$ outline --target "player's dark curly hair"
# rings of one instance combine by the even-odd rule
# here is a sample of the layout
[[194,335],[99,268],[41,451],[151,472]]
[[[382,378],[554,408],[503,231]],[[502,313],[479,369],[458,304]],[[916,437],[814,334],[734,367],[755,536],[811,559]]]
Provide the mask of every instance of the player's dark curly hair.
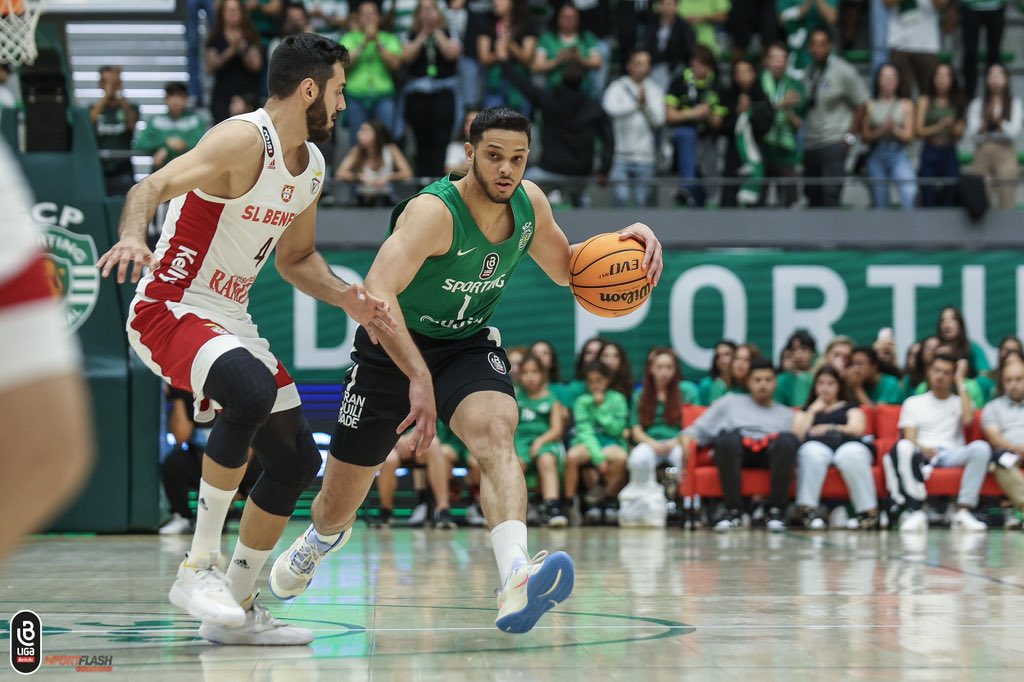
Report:
[[337,42],[312,33],[298,33],[285,38],[274,52],[269,63],[268,92],[271,97],[286,98],[293,94],[303,80],[311,77],[321,90],[333,75],[334,64],[338,63],[347,68],[350,59],[348,50]]
[[483,110],[477,115],[470,128],[470,137],[469,142],[475,147],[480,141],[487,130],[496,129],[521,132],[525,132],[529,144],[531,140],[531,124],[530,120],[510,107],[502,105]]

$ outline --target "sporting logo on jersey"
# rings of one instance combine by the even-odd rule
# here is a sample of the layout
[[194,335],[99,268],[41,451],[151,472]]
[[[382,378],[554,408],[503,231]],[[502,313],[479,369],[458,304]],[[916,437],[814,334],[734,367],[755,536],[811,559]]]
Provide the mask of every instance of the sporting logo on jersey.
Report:
[[47,267],[53,289],[63,300],[65,306],[64,315],[64,328],[69,333],[74,332],[88,320],[96,305],[100,289],[100,277],[96,265],[98,253],[92,236],[74,233],[58,225],[48,225],[43,235],[43,245],[47,253]]
[[485,257],[483,261],[483,266],[479,278],[482,280],[486,280],[493,276],[497,269],[500,261],[499,255],[493,251]]
[[507,374],[507,369],[503,361],[498,354],[494,352],[490,352],[488,355],[488,361],[495,371],[503,375]]
[[273,158],[275,153],[275,149],[270,132],[266,126],[261,126],[262,134],[265,142],[266,154],[268,158]]
[[523,225],[521,237],[519,241],[518,248],[520,251],[524,250],[527,244],[530,240],[533,234],[533,227],[532,222],[528,222]]
[[310,194],[316,195],[320,189],[322,183],[319,178],[313,178],[311,183]]
[[296,186],[290,185],[285,185],[282,189],[281,196],[282,200],[287,203],[291,201]]

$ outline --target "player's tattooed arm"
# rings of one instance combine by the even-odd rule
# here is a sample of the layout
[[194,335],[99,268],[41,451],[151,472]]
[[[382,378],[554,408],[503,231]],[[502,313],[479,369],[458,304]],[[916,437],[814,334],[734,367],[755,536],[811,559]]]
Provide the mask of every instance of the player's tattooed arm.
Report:
[[410,380],[410,413],[396,431],[402,434],[411,424],[416,424],[413,445],[417,453],[424,451],[432,442],[436,429],[436,412],[431,375],[405,324],[397,297],[406,289],[426,259],[431,256],[445,254],[451,247],[453,236],[452,216],[439,198],[429,195],[421,195],[410,202],[399,218],[394,231],[383,244],[374,261],[365,281],[367,288],[390,305],[398,321],[395,335],[381,339],[381,344],[395,363]]
[[275,264],[278,271],[285,280],[304,293],[343,310],[366,329],[374,343],[378,342],[380,336],[394,336],[396,323],[390,312],[390,306],[383,300],[369,293],[363,285],[357,283],[351,284],[336,276],[316,248],[316,204],[314,203],[294,219],[279,240],[275,253]]
[[160,204],[197,188],[205,188],[233,171],[251,171],[260,167],[264,146],[259,131],[249,123],[231,122],[216,127],[205,136],[194,149],[173,160],[134,186],[128,193],[122,212],[119,227],[119,241],[96,262],[103,276],[107,277],[113,268],[117,266],[117,282],[124,283],[132,263],[131,282],[138,282],[144,266],[156,266],[155,261],[145,242],[147,230]]

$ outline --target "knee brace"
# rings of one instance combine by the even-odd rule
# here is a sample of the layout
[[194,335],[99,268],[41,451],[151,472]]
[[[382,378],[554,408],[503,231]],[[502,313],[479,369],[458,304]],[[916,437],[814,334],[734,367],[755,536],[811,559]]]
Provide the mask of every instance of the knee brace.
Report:
[[266,366],[245,349],[238,348],[227,352],[215,361],[211,367],[204,388],[205,395],[220,404],[222,409],[211,432],[207,445],[207,454],[220,465],[229,468],[239,468],[247,462],[248,449],[256,432],[268,419],[277,397],[277,389],[274,376]]
[[[254,486],[250,495],[254,503],[266,512],[281,516],[290,516],[294,510],[297,500],[312,482],[324,462],[316,445],[310,428],[299,415],[301,422],[292,432],[292,437],[268,434],[276,443],[266,448],[261,447],[264,435],[261,431],[256,447],[265,470]],[[298,413],[299,409],[295,408],[294,412]]]

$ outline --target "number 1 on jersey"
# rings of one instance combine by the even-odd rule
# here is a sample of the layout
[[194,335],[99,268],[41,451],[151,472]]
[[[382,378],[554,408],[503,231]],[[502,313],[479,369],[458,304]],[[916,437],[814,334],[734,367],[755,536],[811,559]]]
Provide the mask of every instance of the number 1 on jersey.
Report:
[[269,251],[273,241],[272,237],[268,239],[263,245],[254,259],[257,263],[261,264],[266,257]]
[[463,320],[468,307],[471,301],[471,295],[465,295],[464,299],[464,303],[459,311],[457,316],[457,320]]

